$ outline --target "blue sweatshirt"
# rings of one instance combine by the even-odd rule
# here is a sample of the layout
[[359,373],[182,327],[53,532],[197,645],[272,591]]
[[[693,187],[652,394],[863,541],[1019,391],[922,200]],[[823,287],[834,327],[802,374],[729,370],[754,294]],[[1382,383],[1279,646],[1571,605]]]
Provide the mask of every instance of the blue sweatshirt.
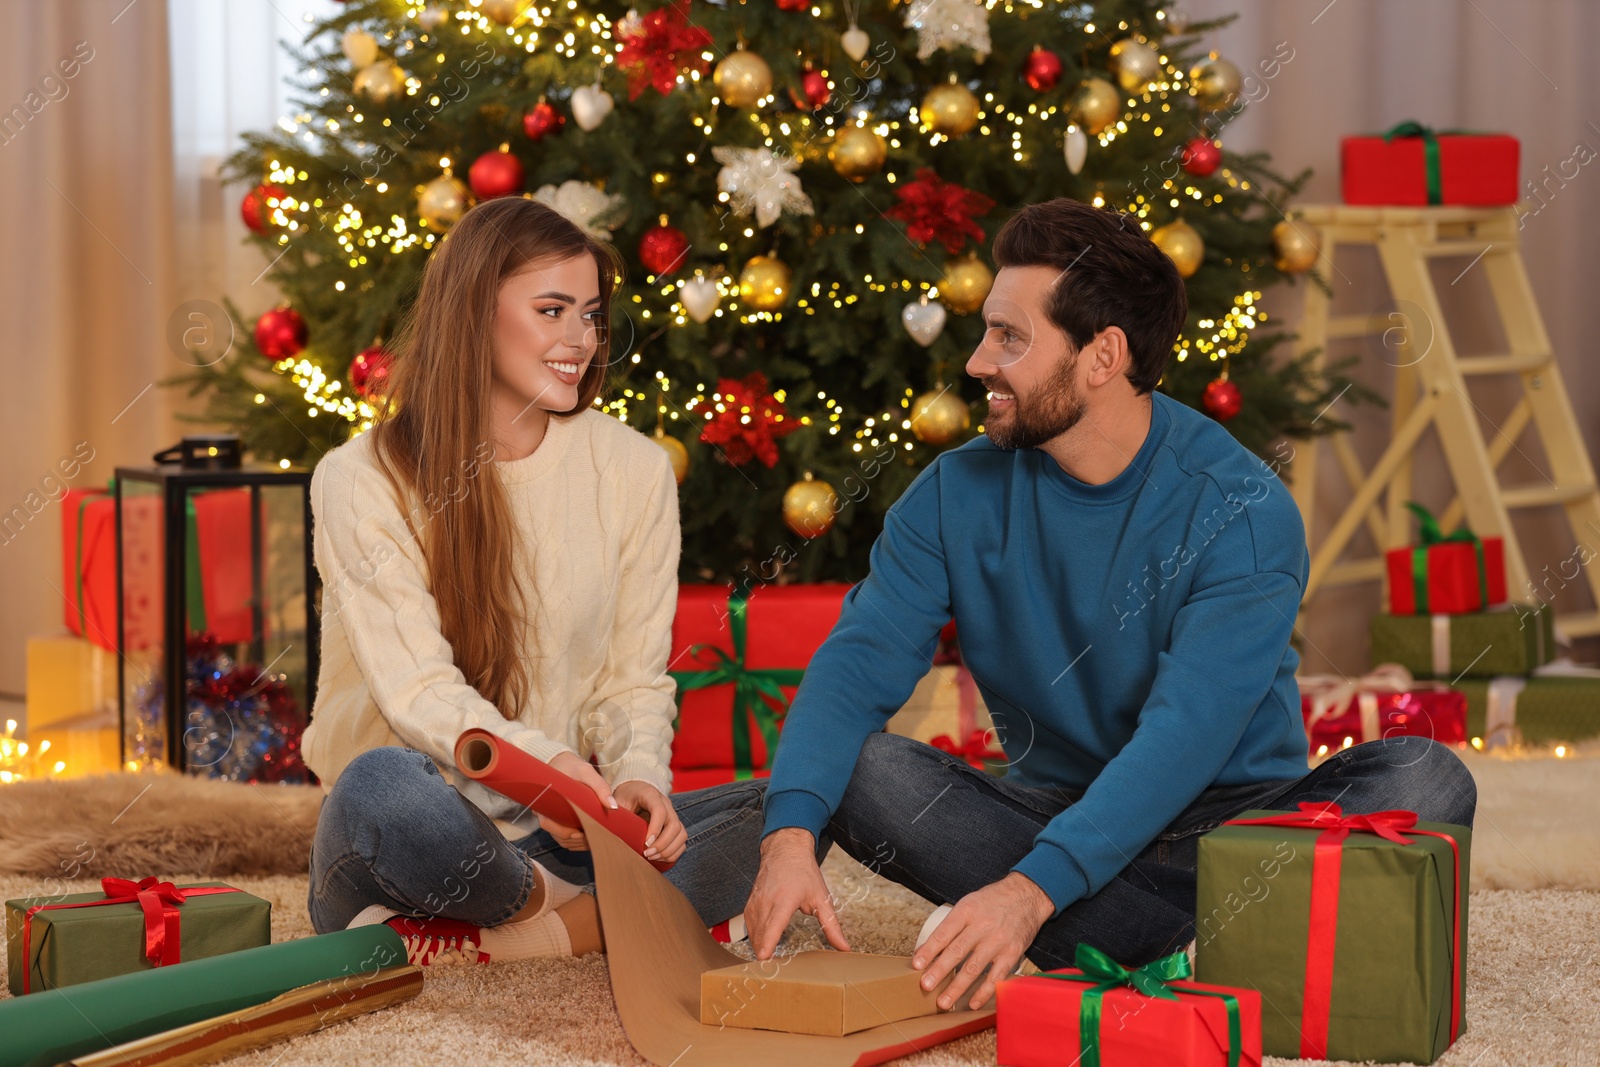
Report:
[[840,803],[865,737],[882,728],[928,670],[941,628],[954,617],[963,657],[996,724],[1014,784],[1082,791],[1081,798],[1050,821],[1015,868],[1040,886],[1060,910],[1103,887],[1207,788],[1297,777],[1307,773],[1307,746],[1295,677],[1299,658],[1289,642],[1309,567],[1302,520],[1285,484],[1216,422],[1157,391],[1148,435],[1125,471],[1103,485],[1081,483],[1040,449],[999,449],[983,435],[934,459],[890,508],[870,556],[870,574],[845,596],[840,619],[809,664],[785,721],[766,799],[765,833],[788,826],[819,832]]

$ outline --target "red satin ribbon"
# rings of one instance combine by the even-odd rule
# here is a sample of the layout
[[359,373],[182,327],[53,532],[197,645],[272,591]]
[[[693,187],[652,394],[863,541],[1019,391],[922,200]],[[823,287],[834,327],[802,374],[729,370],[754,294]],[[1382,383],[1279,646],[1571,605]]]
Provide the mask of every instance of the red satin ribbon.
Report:
[[1413,843],[1405,834],[1433,836],[1447,841],[1452,848],[1456,899],[1452,951],[1451,1044],[1459,1034],[1461,992],[1460,981],[1461,906],[1460,861],[1458,843],[1448,834],[1416,828],[1417,814],[1395,809],[1364,815],[1345,815],[1335,803],[1301,802],[1299,812],[1259,818],[1229,820],[1226,825],[1262,825],[1321,830],[1314,849],[1306,971],[1302,1011],[1300,1057],[1326,1060],[1342,863],[1343,842],[1351,832],[1372,833],[1401,846]]
[[949,735],[943,734],[933,737],[929,743],[942,751],[962,758],[973,767],[981,769],[984,760],[1003,760],[1005,756],[1004,751],[988,743],[988,729],[975,729],[969,733],[964,743],[959,744]]
[[136,882],[126,879],[109,877],[102,879],[103,900],[33,906],[25,912],[23,921],[22,950],[24,959],[23,994],[29,993],[33,964],[31,952],[31,929],[33,917],[38,911],[101,906],[113,904],[138,903],[145,920],[145,956],[154,967],[180,963],[180,913],[177,906],[192,896],[239,892],[235,887],[195,887],[180,889],[170,882],[148,877]]

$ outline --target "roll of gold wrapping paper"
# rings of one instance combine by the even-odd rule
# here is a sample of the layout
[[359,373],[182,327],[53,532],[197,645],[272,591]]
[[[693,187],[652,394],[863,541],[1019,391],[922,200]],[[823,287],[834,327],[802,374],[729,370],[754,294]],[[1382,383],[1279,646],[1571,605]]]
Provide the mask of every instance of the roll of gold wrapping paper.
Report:
[[407,964],[404,941],[389,926],[375,924],[152,969],[0,1001],[0,1067],[48,1067],[88,1053],[260,1005],[299,987],[330,980],[360,984],[385,969]]

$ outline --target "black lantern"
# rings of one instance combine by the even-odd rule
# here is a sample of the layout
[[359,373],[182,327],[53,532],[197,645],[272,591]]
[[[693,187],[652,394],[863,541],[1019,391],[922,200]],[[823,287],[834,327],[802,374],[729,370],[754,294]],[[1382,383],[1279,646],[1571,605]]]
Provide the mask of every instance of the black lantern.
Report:
[[182,443],[155,456],[155,467],[115,469],[121,761],[128,770],[161,764],[196,775],[246,781],[313,781],[300,756],[300,741],[315,695],[319,650],[309,471],[244,466],[237,436],[186,436]]

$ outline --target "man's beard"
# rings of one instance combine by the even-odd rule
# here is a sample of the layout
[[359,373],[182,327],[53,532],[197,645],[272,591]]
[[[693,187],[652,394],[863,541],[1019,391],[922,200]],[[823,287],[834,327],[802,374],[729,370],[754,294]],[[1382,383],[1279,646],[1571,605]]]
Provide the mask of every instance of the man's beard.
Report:
[[1084,399],[1075,389],[1074,374],[1077,357],[1076,352],[1070,357],[1063,359],[1051,376],[1037,386],[1027,398],[1014,394],[1011,410],[1000,426],[991,419],[986,421],[985,432],[993,444],[1002,449],[1036,448],[1069,430],[1081,420],[1087,408]]

